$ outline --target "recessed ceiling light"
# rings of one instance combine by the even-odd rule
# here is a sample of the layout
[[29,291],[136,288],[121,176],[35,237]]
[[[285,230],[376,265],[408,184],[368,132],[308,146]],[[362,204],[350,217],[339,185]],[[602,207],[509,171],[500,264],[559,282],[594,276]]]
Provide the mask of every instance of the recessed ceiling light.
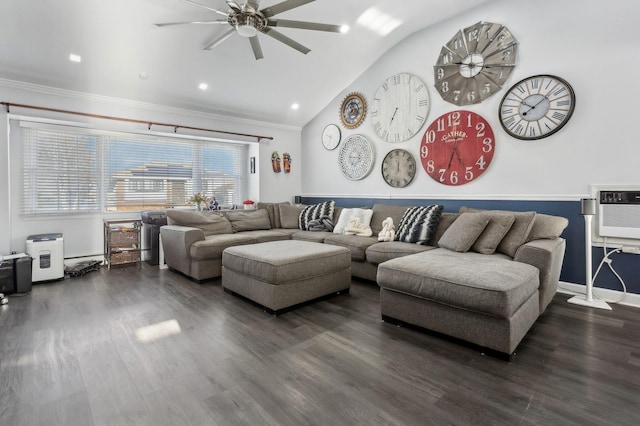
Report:
[[343,34],[348,32],[350,28],[349,27],[348,25],[342,25],[340,28],[340,33],[344,33]]
[[374,8],[369,8],[357,19],[357,23],[383,36],[388,34],[400,25],[401,21],[393,17]]
[[76,54],[70,54],[69,56],[69,60],[73,62],[80,63],[82,60],[81,56]]
[[200,83],[198,87],[199,89],[205,91],[203,90],[207,90],[208,86],[208,84],[206,83]]
[[293,103],[291,106],[292,109],[294,110],[298,110],[300,106],[298,103]]

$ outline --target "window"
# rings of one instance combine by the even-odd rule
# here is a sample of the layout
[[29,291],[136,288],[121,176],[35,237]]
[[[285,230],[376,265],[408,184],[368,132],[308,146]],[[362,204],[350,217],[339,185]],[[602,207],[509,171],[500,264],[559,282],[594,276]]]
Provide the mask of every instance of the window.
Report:
[[21,211],[25,215],[133,211],[183,206],[188,205],[190,197],[197,191],[214,198],[222,205],[240,204],[245,197],[248,150],[246,144],[225,143],[202,139],[128,134],[65,126],[42,125],[30,122],[20,122],[23,129],[23,188]]

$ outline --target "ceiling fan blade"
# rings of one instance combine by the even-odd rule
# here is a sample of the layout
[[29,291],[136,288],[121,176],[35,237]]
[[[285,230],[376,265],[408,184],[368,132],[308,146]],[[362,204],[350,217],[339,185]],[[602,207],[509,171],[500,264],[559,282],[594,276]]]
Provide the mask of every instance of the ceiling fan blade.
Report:
[[279,32],[267,26],[263,32],[267,35],[297,50],[305,55],[311,51],[309,49],[286,36]]
[[243,10],[241,6],[233,0],[226,0],[227,5],[231,8],[238,11],[242,11]]
[[337,25],[326,24],[309,22],[289,20],[277,19],[279,20],[269,20],[267,25],[274,27],[280,27],[295,28],[300,29],[321,31],[334,32],[340,32],[341,26]]
[[247,0],[246,6],[253,9],[254,11],[258,11],[259,4],[259,0],[249,0],[248,2]]
[[203,48],[203,50],[210,50],[214,48],[220,44],[232,35],[236,30],[233,28],[226,32],[221,36],[215,39]]
[[259,40],[257,35],[254,36],[249,38],[250,43],[256,60],[262,59],[264,58]]
[[191,0],[181,0],[184,2],[212,11],[223,16],[228,16],[228,13],[210,7]]
[[287,0],[270,7],[264,9],[260,11],[267,19],[278,14],[301,6],[310,3],[316,0]]
[[229,22],[226,20],[217,20],[213,21],[194,21],[182,22],[160,23],[154,24],[154,26],[159,27],[173,26],[177,25],[194,24],[206,24],[204,25],[213,24],[226,24]]

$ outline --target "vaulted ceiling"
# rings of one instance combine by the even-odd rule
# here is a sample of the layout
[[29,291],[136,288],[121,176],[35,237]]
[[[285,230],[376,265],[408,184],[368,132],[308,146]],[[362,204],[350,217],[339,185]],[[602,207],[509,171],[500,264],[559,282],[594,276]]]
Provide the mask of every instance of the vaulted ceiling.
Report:
[[[492,0],[317,0],[277,15],[274,19],[296,20],[350,26],[346,34],[277,27],[279,32],[309,48],[311,52],[305,55],[266,35],[258,34],[265,59],[255,60],[248,38],[235,34],[210,51],[202,48],[228,30],[228,25],[184,25],[156,27],[154,23],[225,19],[218,14],[193,4],[197,2],[209,8],[228,11],[229,7],[224,0],[60,0],[54,1],[2,0],[0,4],[0,78],[69,90],[294,126],[303,126],[392,46],[416,31]],[[373,29],[363,25],[361,16],[372,9],[382,19],[400,24],[386,35],[382,35],[383,21],[374,21]],[[282,0],[261,0],[260,9],[278,4]],[[69,61],[69,54],[81,55],[81,63]],[[197,88],[202,82],[208,85],[206,91]],[[299,110],[290,108],[293,103],[299,104]]]

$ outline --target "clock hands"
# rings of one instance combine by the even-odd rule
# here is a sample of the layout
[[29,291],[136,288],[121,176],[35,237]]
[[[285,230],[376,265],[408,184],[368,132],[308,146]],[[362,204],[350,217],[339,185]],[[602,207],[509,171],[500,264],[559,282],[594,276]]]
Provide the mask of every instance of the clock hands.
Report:
[[523,116],[525,116],[532,110],[533,110],[539,105],[546,100],[548,100],[547,96],[545,94],[536,104],[532,106],[528,104],[524,101],[521,103],[529,108],[530,109],[522,113]]
[[392,123],[397,113],[399,108],[397,107],[396,107],[390,121],[390,125]]

